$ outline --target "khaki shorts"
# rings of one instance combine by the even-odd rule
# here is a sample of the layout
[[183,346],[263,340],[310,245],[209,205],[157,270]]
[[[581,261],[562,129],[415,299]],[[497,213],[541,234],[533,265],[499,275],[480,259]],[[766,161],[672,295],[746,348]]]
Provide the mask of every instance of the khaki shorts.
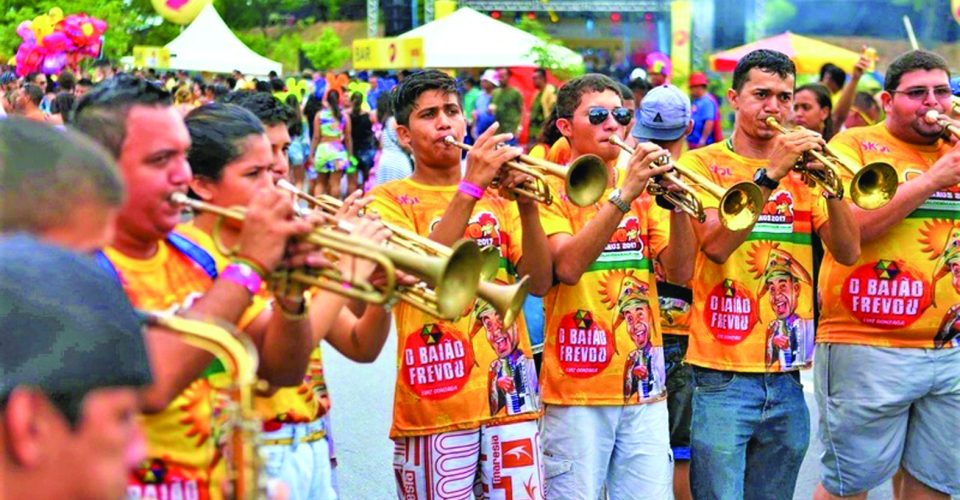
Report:
[[960,494],[960,348],[944,349],[891,348],[838,344],[817,344],[815,354],[815,375],[816,397],[820,414],[819,435],[824,451],[821,460],[821,479],[825,488],[834,495],[847,496],[865,492],[891,478],[900,466],[922,483],[938,491],[954,495]]

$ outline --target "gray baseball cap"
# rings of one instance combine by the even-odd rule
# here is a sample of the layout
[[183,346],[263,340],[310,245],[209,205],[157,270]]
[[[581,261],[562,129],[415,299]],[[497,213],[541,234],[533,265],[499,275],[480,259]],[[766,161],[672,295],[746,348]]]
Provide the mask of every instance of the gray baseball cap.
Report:
[[91,257],[41,242],[26,233],[13,233],[0,237],[0,367],[0,399],[6,398],[15,387],[28,386],[40,389],[55,401],[69,399],[78,403],[90,391],[101,387],[142,386],[152,381],[140,319],[117,280],[99,267]]
[[653,88],[646,94],[641,102],[639,115],[631,135],[641,141],[651,140],[672,141],[681,137],[686,129],[691,119],[691,104],[689,98],[675,86],[667,84]]

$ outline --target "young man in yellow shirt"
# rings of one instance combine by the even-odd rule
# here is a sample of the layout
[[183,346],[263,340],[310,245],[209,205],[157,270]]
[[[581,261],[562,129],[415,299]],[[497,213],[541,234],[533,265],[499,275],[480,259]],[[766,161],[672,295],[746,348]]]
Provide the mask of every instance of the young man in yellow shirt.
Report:
[[894,165],[899,183],[897,193],[888,204],[875,210],[853,209],[863,247],[861,256],[853,262],[842,262],[827,254],[821,272],[821,316],[816,349],[816,393],[820,416],[820,437],[823,444],[821,482],[814,498],[866,497],[868,491],[893,476],[899,467],[905,471],[899,493],[901,498],[944,498],[960,494],[960,438],[955,430],[956,415],[960,412],[960,357],[957,322],[960,299],[960,234],[956,221],[960,175],[960,149],[940,124],[924,119],[927,112],[949,114],[951,108],[950,71],[943,57],[927,51],[911,51],[900,56],[889,65],[881,98],[887,119],[875,125],[849,129],[832,138],[831,149],[854,166],[880,161]]
[[[442,321],[401,302],[393,309],[399,338],[392,438],[395,442],[394,468],[399,497],[439,499],[484,498],[543,498],[543,473],[537,419],[540,415],[539,387],[523,316],[508,328],[482,299],[458,321]],[[550,286],[551,262],[536,203],[526,198],[513,202],[486,189],[499,174],[504,188],[510,188],[525,178],[503,172],[504,163],[520,154],[519,148],[497,147],[513,134],[496,134],[496,123],[479,136],[467,158],[465,173],[461,174],[461,150],[445,142],[446,136],[461,141],[467,129],[454,79],[439,71],[424,71],[407,76],[395,90],[394,101],[398,137],[414,151],[415,173],[409,178],[384,184],[372,189],[373,205],[384,220],[448,246],[465,237],[500,250],[500,267],[495,278],[498,283],[511,283],[528,274],[531,294],[542,295]]]
[[[196,314],[214,317],[239,326],[257,345],[260,356],[259,376],[278,386],[299,384],[309,360],[311,333],[304,300],[293,297],[277,297],[277,315],[254,298],[266,274],[285,261],[288,266],[322,264],[321,257],[313,248],[288,247],[288,239],[313,229],[309,221],[295,219],[289,197],[275,190],[260,190],[249,205],[239,241],[239,254],[245,257],[219,271],[209,253],[172,232],[180,220],[180,207],[169,199],[173,193],[186,191],[192,175],[185,157],[191,141],[182,119],[171,105],[168,93],[142,80],[122,75],[101,83],[77,103],[75,126],[115,155],[129,193],[117,217],[115,242],[98,256],[102,266],[114,273],[135,306],[149,310],[189,309]],[[219,485],[210,481],[216,455],[210,383],[204,373],[214,359],[211,354],[191,347],[169,333],[150,330],[146,338],[155,382],[144,394],[144,421],[148,445],[148,458],[130,477],[128,495],[137,498],[148,495],[195,495],[202,499],[221,496]]]
[[798,370],[811,367],[813,344],[813,297],[810,272],[812,267],[811,234],[815,230],[836,259],[852,263],[859,254],[858,228],[853,221],[847,201],[818,196],[819,190],[808,186],[794,167],[808,151],[822,149],[825,141],[816,133],[801,128],[782,135],[764,123],[769,116],[786,123],[792,109],[795,84],[795,66],[786,55],[775,51],[759,50],[747,54],[737,65],[728,98],[736,112],[736,127],[731,139],[683,154],[677,165],[702,175],[725,189],[739,182],[753,180],[767,199],[754,226],[734,232],[721,225],[715,198],[702,196],[707,213],[706,223],[696,226],[700,248],[692,281],[693,299],[687,362],[695,367],[691,443],[691,484],[694,498],[741,498],[792,499],[797,475],[809,442],[809,418]]
[[541,376],[545,406],[543,426],[544,459],[547,472],[547,497],[596,500],[604,487],[612,498],[667,498],[671,491],[671,458],[667,414],[664,361],[653,259],[659,257],[670,275],[681,281],[684,266],[692,262],[694,236],[687,216],[671,213],[669,230],[660,218],[651,217],[652,198],[645,191],[652,178],[670,169],[652,164],[666,152],[652,143],[641,144],[624,169],[615,167],[621,149],[608,139],[614,135],[621,139],[632,118],[632,109],[625,108],[618,84],[604,75],[590,74],[568,81],[557,93],[557,126],[569,143],[572,159],[584,154],[597,154],[607,169],[608,185],[601,201],[587,207],[574,206],[560,182],[550,182],[556,194],[554,203],[543,210],[542,222],[549,239],[557,284],[544,299],[546,314],[545,345]]

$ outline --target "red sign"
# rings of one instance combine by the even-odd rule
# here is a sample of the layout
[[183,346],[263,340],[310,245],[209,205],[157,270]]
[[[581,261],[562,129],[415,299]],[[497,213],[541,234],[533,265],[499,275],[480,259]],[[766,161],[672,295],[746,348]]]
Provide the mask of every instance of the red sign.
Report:
[[446,399],[460,391],[469,379],[474,363],[474,357],[470,344],[454,329],[449,326],[437,323],[424,325],[419,332],[408,335],[404,348],[401,369],[402,378],[410,389],[421,397],[436,400]]
[[727,279],[715,286],[707,296],[703,314],[703,320],[715,338],[723,344],[732,345],[740,343],[753,329],[758,321],[757,303],[752,293],[737,281]]
[[614,339],[611,330],[595,320],[589,311],[579,310],[565,316],[561,321],[557,335],[557,355],[564,373],[573,377],[584,378],[592,377],[605,369],[610,363],[614,350]]
[[918,272],[909,268],[903,261],[881,260],[863,265],[853,271],[845,280],[842,292],[842,302],[849,312],[863,324],[883,329],[897,329],[906,327],[915,322],[932,303],[931,286]]

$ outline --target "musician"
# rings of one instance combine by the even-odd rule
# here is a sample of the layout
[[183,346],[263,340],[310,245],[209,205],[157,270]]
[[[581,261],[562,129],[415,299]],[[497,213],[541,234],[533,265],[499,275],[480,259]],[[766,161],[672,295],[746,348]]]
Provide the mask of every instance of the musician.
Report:
[[[191,141],[187,129],[171,104],[169,94],[153,85],[124,74],[101,83],[77,103],[75,126],[116,156],[123,180],[130,190],[117,218],[115,242],[98,256],[102,267],[115,275],[136,307],[154,311],[187,308],[197,314],[235,323],[252,338],[260,354],[259,376],[276,385],[299,385],[308,362],[312,337],[305,301],[296,297],[277,297],[274,303],[278,315],[253,297],[264,277],[285,259],[287,265],[310,265],[322,257],[311,248],[288,247],[288,239],[312,230],[310,221],[295,219],[289,198],[274,190],[260,190],[248,207],[239,242],[238,259],[220,271],[206,251],[172,232],[180,219],[180,208],[169,200],[172,193],[186,191],[192,175],[185,157]],[[213,359],[210,354],[187,345],[175,337],[151,330],[146,337],[155,382],[143,397],[149,457],[144,466],[131,474],[128,494],[136,498],[151,490],[166,496],[197,494],[200,498],[219,497],[219,485],[210,483],[216,448],[211,432],[210,383],[204,373]]]
[[[687,351],[692,295],[688,280],[680,284],[668,282],[660,261],[655,259],[654,263],[663,346],[671,449],[674,461],[673,486],[674,497],[678,500],[691,499],[689,480],[690,448],[690,423],[692,411],[692,368],[683,362]],[[641,102],[635,127],[631,133],[634,142],[652,142],[669,151],[673,158],[680,158],[687,136],[693,129],[694,124],[690,99],[675,86],[663,85],[647,92]],[[664,200],[658,200],[658,206],[652,208],[652,214],[662,220],[671,218],[670,212],[676,208]]]
[[[671,470],[666,395],[662,384],[648,384],[664,371],[658,305],[651,260],[658,255],[671,275],[682,281],[683,264],[693,262],[693,246],[679,243],[694,240],[686,214],[671,214],[669,230],[649,213],[653,200],[645,193],[648,180],[667,171],[669,167],[651,165],[665,153],[657,145],[641,144],[624,169],[615,167],[621,149],[608,139],[613,135],[622,137],[634,111],[624,107],[618,84],[604,75],[588,74],[569,81],[558,91],[557,126],[570,145],[572,159],[587,153],[598,155],[607,169],[609,182],[602,201],[583,208],[572,204],[560,182],[550,182],[556,194],[554,203],[542,210],[542,223],[548,236],[557,284],[545,298],[546,317],[545,346],[541,377],[545,411],[543,425],[544,458],[548,472],[546,495],[551,498],[597,499],[604,485],[612,498],[666,498],[671,490]],[[662,350],[649,365],[639,356],[649,349]]]
[[[4,348],[0,350],[0,498],[116,498],[123,494],[128,470],[145,455],[144,434],[134,416],[141,410],[137,393],[152,381],[140,325],[119,285],[88,259],[61,247],[85,253],[112,240],[112,220],[123,197],[123,187],[115,165],[107,153],[82,135],[71,131],[56,131],[38,122],[12,117],[0,122],[0,298],[0,329]],[[65,213],[55,208],[62,205],[72,207]]]
[[[311,299],[312,350],[309,365],[298,387],[280,388],[269,397],[258,397],[254,403],[264,425],[261,440],[267,476],[284,481],[292,499],[333,498],[330,446],[326,438],[329,431],[326,415],[330,406],[319,343],[325,339],[347,357],[359,362],[370,362],[376,359],[389,333],[389,316],[381,306],[369,306],[359,320],[346,306],[347,299],[331,292],[316,290]],[[222,207],[246,206],[258,190],[270,187],[278,170],[276,163],[278,157],[265,127],[257,117],[245,108],[230,104],[211,104],[193,110],[185,119],[191,140],[191,148],[187,158],[194,174],[190,184],[191,193],[202,201]],[[175,231],[201,247],[214,257],[220,270],[230,264],[230,257],[221,253],[212,236],[218,216],[208,213],[198,213],[191,222],[179,225]],[[339,263],[341,273],[355,280],[368,280],[371,269],[367,262],[343,255]],[[381,241],[388,234],[380,224],[368,219],[357,220],[356,237]],[[239,228],[225,223],[216,234],[223,248],[232,248],[239,238]],[[262,286],[257,295],[269,300],[270,292]],[[348,199],[348,207],[356,199],[355,195]]]
[[[809,439],[809,418],[798,371],[811,365],[809,358],[802,362],[766,364],[768,329],[796,315],[805,320],[812,317],[813,296],[808,280],[795,280],[787,294],[764,288],[779,275],[780,263],[789,261],[792,277],[801,271],[808,276],[812,264],[810,236],[815,230],[836,260],[852,263],[859,254],[858,228],[852,221],[847,201],[821,196],[819,189],[811,189],[793,168],[806,152],[823,148],[824,140],[815,132],[800,128],[781,135],[763,121],[769,116],[785,123],[794,104],[795,66],[785,54],[768,50],[755,50],[738,61],[728,99],[736,112],[735,129],[731,139],[686,153],[679,160],[680,167],[696,171],[725,189],[738,182],[754,180],[767,200],[755,225],[740,231],[727,230],[721,223],[716,200],[705,195],[706,223],[695,226],[700,247],[692,280],[693,298],[687,363],[692,364],[694,389],[691,440],[691,481],[693,498],[791,498]],[[768,304],[761,304],[761,293],[771,293]],[[821,166],[808,163],[809,169]]]
[[267,136],[270,142],[273,157],[272,168],[275,178],[288,178],[290,173],[289,152],[291,141],[288,125],[293,116],[293,111],[272,94],[267,92],[258,92],[236,91],[227,95],[223,102],[238,105],[252,112],[263,124]]
[[960,180],[960,153],[953,138],[945,139],[943,126],[923,119],[929,110],[945,114],[951,109],[950,74],[946,61],[935,53],[917,50],[901,55],[889,65],[880,99],[887,117],[879,124],[845,130],[829,143],[834,152],[855,166],[880,161],[894,165],[900,185],[893,199],[883,207],[868,211],[853,208],[863,247],[862,254],[855,262],[840,262],[834,255],[825,257],[821,276],[823,308],[815,351],[817,371],[816,380],[822,442],[827,446],[822,456],[821,479],[815,498],[851,497],[864,498],[868,491],[891,477],[900,466],[905,472],[900,493],[902,498],[947,498],[960,493],[960,438],[954,430],[960,395],[960,351],[955,340],[947,343],[943,327],[952,328],[960,295],[953,280],[941,279],[955,267],[957,191]]
[[[423,498],[467,498],[472,490],[480,497],[543,498],[543,478],[537,419],[540,415],[535,386],[528,387],[530,401],[515,411],[499,411],[491,415],[488,367],[503,361],[500,336],[505,331],[498,315],[480,314],[483,328],[495,343],[469,341],[476,314],[469,311],[459,321],[445,322],[402,303],[394,307],[398,336],[398,369],[391,437],[396,443],[394,463],[399,496]],[[373,189],[374,206],[384,220],[448,246],[465,236],[474,239],[482,246],[493,246],[500,251],[501,265],[495,280],[508,283],[516,281],[516,275],[528,275],[531,294],[545,294],[551,283],[551,260],[539,218],[538,203],[526,198],[518,198],[515,203],[487,189],[498,174],[505,190],[527,179],[501,168],[520,153],[519,147],[497,147],[512,138],[512,134],[498,134],[496,123],[479,136],[466,161],[466,172],[461,175],[461,149],[444,142],[448,136],[461,141],[467,128],[454,80],[442,72],[430,70],[411,74],[395,90],[394,104],[398,138],[413,150],[416,169],[410,178],[384,184]],[[520,357],[528,364],[532,358],[528,335],[521,315],[515,325]],[[480,478],[474,490],[474,477]]]

